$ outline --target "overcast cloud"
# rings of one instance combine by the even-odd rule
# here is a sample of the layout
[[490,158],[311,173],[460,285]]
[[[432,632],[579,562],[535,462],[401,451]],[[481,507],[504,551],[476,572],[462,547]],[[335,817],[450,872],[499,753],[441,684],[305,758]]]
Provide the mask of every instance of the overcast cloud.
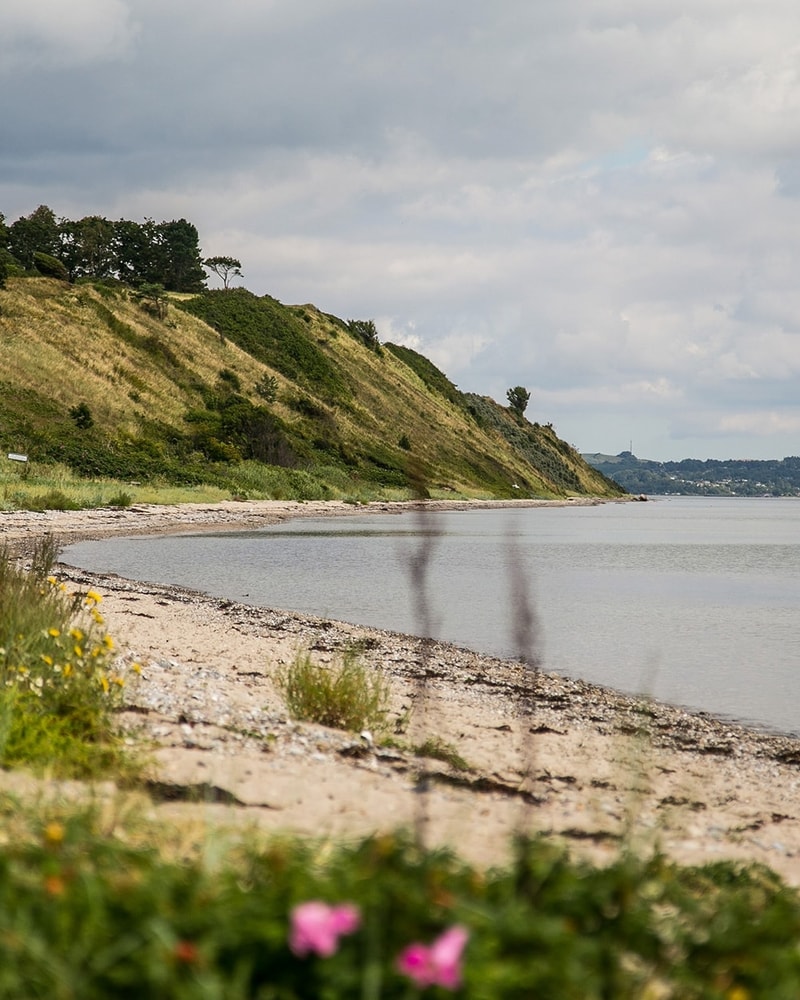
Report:
[[187,218],[198,227],[204,254],[239,257],[247,287],[289,303],[310,302],[345,318],[375,318],[382,337],[411,345],[432,359],[462,388],[504,400],[507,387],[522,384],[532,391],[528,418],[548,422],[582,451],[633,451],[648,458],[776,458],[800,453],[800,285],[796,250],[800,227],[800,4],[791,0],[408,0],[1,0],[0,16],[0,208],[9,222],[45,203],[61,217]]

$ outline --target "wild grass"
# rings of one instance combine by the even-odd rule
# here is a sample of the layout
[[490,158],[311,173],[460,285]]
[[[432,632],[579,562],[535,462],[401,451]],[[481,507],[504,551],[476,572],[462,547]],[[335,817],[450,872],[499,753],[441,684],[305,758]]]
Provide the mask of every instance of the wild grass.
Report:
[[470,771],[471,767],[467,761],[460,753],[455,745],[439,736],[433,734],[411,748],[416,757],[435,759],[447,763],[457,771]]
[[299,653],[291,663],[278,669],[275,676],[276,683],[286,702],[288,711],[293,718],[351,731],[368,730],[379,730],[385,727],[389,704],[389,683],[382,674],[364,665],[359,658],[357,651],[351,650],[345,653],[340,661],[329,666],[314,663],[308,653]]
[[137,767],[114,727],[113,714],[121,699],[121,690],[127,678],[116,665],[115,643],[104,627],[99,594],[70,592],[49,573],[57,549],[51,538],[37,544],[27,572],[4,550],[0,550],[0,765],[23,766],[56,776],[85,778],[130,776]]

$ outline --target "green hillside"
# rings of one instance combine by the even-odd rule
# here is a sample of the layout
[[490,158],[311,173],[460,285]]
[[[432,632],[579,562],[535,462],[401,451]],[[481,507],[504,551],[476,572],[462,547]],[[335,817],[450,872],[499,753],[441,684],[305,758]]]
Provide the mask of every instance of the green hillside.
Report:
[[[250,498],[405,497],[422,492],[432,496],[551,497],[586,494],[611,497],[621,490],[592,469],[548,427],[535,426],[488,399],[462,393],[429,361],[410,349],[379,343],[371,323],[338,320],[309,305],[292,307],[242,289],[153,298],[117,283],[69,283],[52,278],[10,277],[0,292],[0,476],[35,476],[49,469],[68,470],[84,479],[215,488],[225,495]],[[30,459],[22,471],[5,457],[9,453],[25,453]]]

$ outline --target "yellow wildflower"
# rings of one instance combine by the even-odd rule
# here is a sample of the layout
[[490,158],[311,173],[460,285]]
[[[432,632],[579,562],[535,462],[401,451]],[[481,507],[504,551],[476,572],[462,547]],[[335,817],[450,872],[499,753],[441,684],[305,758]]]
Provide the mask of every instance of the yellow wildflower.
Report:
[[72,628],[68,634],[77,642],[81,642],[84,638],[84,633],[78,628]]
[[47,634],[52,637],[59,637],[61,634],[60,630],[54,627],[52,627],[47,630]]
[[112,679],[115,684],[121,688],[124,687],[125,682],[123,678],[119,676],[114,676]]
[[55,576],[51,575],[47,577],[47,581],[51,586],[55,586],[59,583],[58,582]]
[[100,683],[104,691],[104,692],[108,693],[109,689],[109,683],[107,677],[104,675],[100,675]]
[[47,666],[52,666],[54,661],[52,657],[46,654],[41,654],[41,659]]
[[85,599],[87,603],[91,603],[98,604],[103,600],[102,595],[93,590],[89,590],[86,595]]
[[104,624],[104,618],[96,609],[92,609],[91,613],[92,617],[96,624],[100,625]]
[[73,648],[73,652],[78,659],[83,659],[83,651],[80,646],[76,644]]
[[71,664],[67,663],[64,667],[63,672],[63,677],[68,677],[72,675],[73,669]]
[[54,846],[62,843],[65,835],[65,829],[61,823],[54,821],[47,824],[44,831],[44,838],[47,843]]
[[142,667],[138,662],[134,662],[131,667],[132,671],[137,674],[141,674]]

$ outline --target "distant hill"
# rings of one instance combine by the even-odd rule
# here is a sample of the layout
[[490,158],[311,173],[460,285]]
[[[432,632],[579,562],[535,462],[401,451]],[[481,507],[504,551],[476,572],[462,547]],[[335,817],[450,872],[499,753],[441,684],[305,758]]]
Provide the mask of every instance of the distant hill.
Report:
[[347,321],[325,314],[312,305],[292,306],[241,289],[168,295],[143,285],[138,291],[112,280],[70,284],[52,277],[11,277],[0,291],[0,463],[10,451],[28,454],[33,468],[63,464],[83,476],[186,484],[213,483],[240,497],[407,497],[411,495],[509,497],[615,496],[624,492],[585,462],[551,427],[532,424],[490,399],[460,392],[427,358],[405,347],[379,343],[371,321]]
[[637,458],[628,450],[615,455],[596,453],[582,455],[588,463],[632,493],[734,496],[800,496],[800,457],[787,457],[781,460],[705,460],[687,459],[677,462],[660,462]]

